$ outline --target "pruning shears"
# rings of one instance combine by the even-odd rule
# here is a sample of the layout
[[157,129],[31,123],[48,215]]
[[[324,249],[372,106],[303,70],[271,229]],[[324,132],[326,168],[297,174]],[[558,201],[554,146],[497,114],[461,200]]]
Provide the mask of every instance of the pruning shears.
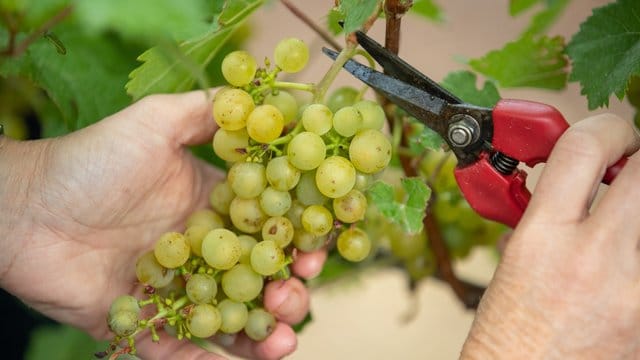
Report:
[[[344,66],[347,71],[436,132],[444,139],[458,160],[454,175],[463,195],[474,210],[485,218],[516,227],[532,195],[526,187],[526,172],[518,168],[521,161],[530,167],[546,161],[555,143],[569,125],[560,112],[550,105],[520,99],[502,99],[492,108],[479,107],[465,102],[420,72],[359,30],[356,34],[358,42],[384,69],[382,73],[353,60],[348,60]],[[624,157],[608,169],[602,183],[609,184],[626,163],[628,158]],[[335,60],[339,53],[323,47],[323,52]]]

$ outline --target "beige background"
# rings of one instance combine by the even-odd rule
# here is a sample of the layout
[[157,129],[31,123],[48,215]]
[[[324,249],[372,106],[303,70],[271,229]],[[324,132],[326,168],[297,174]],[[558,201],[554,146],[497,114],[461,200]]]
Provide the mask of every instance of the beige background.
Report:
[[[474,315],[462,307],[444,284],[433,280],[424,281],[412,299],[408,294],[403,276],[394,270],[369,272],[352,282],[315,290],[312,294],[312,309],[315,320],[299,336],[298,351],[289,359],[456,359]],[[449,71],[466,68],[455,57],[473,58],[483,55],[487,50],[501,47],[507,41],[515,39],[528,20],[528,15],[513,19],[507,13],[508,0],[436,0],[444,10],[448,20],[443,24],[435,24],[410,16],[404,18],[400,55],[439,82]],[[321,40],[278,2],[275,1],[252,18],[254,32],[248,48],[258,57],[270,56],[276,42],[283,37],[297,36],[311,45],[312,63],[296,80],[316,82],[329,65],[329,60],[320,54]],[[521,90],[501,91],[502,97],[519,97],[553,104],[572,122],[589,115],[585,98],[579,96],[579,86],[573,82],[565,92]],[[580,21],[588,16],[592,8],[608,2],[603,0],[577,0],[572,3],[567,11],[549,33],[568,36],[577,31]],[[490,252],[481,250],[473,253],[467,261],[456,266],[462,277],[485,284],[490,280],[495,264]],[[295,4],[320,23],[333,0],[296,0]],[[631,108],[612,97],[610,111],[628,117],[632,115]],[[382,41],[384,21],[379,21],[369,34]],[[407,323],[402,320],[404,315],[417,305],[418,312],[413,321]],[[353,83],[348,74],[343,74],[336,84]],[[530,188],[534,188],[535,176],[539,169],[531,175]]]

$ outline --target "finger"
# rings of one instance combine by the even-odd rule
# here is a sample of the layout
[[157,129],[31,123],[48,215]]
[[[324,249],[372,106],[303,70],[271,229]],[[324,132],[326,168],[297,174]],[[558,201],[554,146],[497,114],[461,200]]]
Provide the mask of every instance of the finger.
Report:
[[136,347],[140,356],[144,359],[171,360],[175,359],[188,360],[221,360],[226,359],[225,357],[209,352],[192,343],[188,339],[179,340],[163,331],[159,331],[160,341],[158,344],[151,341],[151,337],[147,335],[136,340]]
[[199,178],[199,182],[196,186],[196,191],[193,192],[198,196],[197,199],[199,202],[195,208],[199,208],[210,207],[209,196],[212,190],[216,184],[223,181],[225,177],[225,173],[221,170],[196,157],[192,156],[192,154],[188,154],[193,162],[196,169],[201,175]]
[[303,320],[309,311],[310,301],[308,291],[304,284],[297,278],[290,278],[286,280],[277,280],[269,282],[265,287],[264,308],[271,313],[280,321],[290,324],[296,324]]
[[244,333],[240,333],[235,337],[235,341],[227,347],[229,351],[242,357],[253,359],[269,360],[274,359],[279,359],[292,353],[297,347],[297,339],[294,331],[289,325],[279,322],[276,325],[272,333],[267,338],[260,342],[256,342],[247,337]]
[[611,114],[603,114],[588,118],[573,125],[560,138],[551,153],[538,182],[528,208],[523,218],[523,222],[530,221],[549,224],[555,223],[559,224],[576,222],[580,221],[587,215],[590,204],[607,167],[613,164],[622,156],[636,150],[640,144],[638,137],[629,122]]
[[311,252],[306,252],[298,251],[295,257],[295,259],[291,267],[292,272],[298,276],[307,279],[313,278],[319,275],[327,258],[327,251],[323,249]]

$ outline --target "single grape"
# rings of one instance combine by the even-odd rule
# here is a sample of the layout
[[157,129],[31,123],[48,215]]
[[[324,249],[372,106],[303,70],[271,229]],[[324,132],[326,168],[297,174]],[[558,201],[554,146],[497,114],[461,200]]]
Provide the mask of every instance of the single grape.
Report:
[[333,113],[325,104],[316,103],[308,106],[303,112],[301,118],[304,129],[319,135],[323,135],[331,129],[333,125]]
[[311,205],[304,210],[301,217],[301,221],[304,229],[308,232],[314,235],[319,236],[327,234],[333,227],[333,217],[328,209],[321,205]]
[[353,189],[343,196],[333,200],[333,207],[334,213],[337,219],[345,223],[354,223],[358,221],[363,220],[367,209],[367,199],[363,193],[355,189]]
[[266,177],[270,185],[275,189],[281,191],[288,191],[294,188],[297,184],[300,178],[300,171],[290,163],[287,156],[282,156],[271,159],[266,166]]
[[164,267],[158,263],[153,251],[150,251],[139,257],[136,263],[136,276],[139,282],[156,288],[161,288],[169,284],[172,280],[174,276],[174,270]]
[[109,327],[117,336],[124,337],[131,335],[137,330],[138,324],[138,318],[137,314],[131,311],[119,311],[109,315],[108,318],[108,323]]
[[310,252],[318,250],[324,247],[327,243],[327,235],[319,236],[310,233],[303,229],[299,229],[294,232],[293,242],[294,246],[300,250],[306,252]]
[[257,106],[248,116],[246,124],[248,134],[251,138],[260,143],[269,143],[279,137],[284,127],[284,119],[283,115],[277,107],[267,104],[262,104],[264,105]]
[[192,335],[201,338],[207,338],[213,336],[219,329],[221,325],[221,315],[219,310],[214,306],[210,304],[196,304],[189,312],[186,319],[186,324],[187,328]]
[[356,101],[359,95],[359,91],[352,87],[348,86],[344,86],[337,89],[332,92],[329,96],[327,101],[327,105],[330,109],[334,113],[340,109],[347,106],[352,106]]
[[320,136],[311,132],[302,132],[293,137],[293,138],[288,145],[287,150],[288,160],[297,168],[301,170],[311,170],[316,168],[324,159],[326,155],[326,145]]
[[267,215],[272,216],[280,216],[285,214],[289,210],[292,201],[291,196],[288,191],[280,191],[275,189],[271,187],[267,187],[260,195],[259,201],[262,208]]
[[274,241],[268,240],[263,240],[254,246],[251,253],[251,266],[255,272],[265,276],[273,275],[285,266],[285,256],[283,250]]
[[297,100],[289,92],[282,90],[278,90],[277,93],[272,92],[266,95],[263,103],[266,104],[272,105],[279,109],[283,116],[285,125],[295,120],[298,114],[299,108]]
[[291,207],[287,213],[286,216],[291,222],[294,228],[294,229],[298,229],[302,228],[302,224],[301,219],[302,214],[306,208],[306,206],[297,200],[294,200]]
[[399,259],[408,260],[422,253],[426,250],[427,239],[426,234],[422,232],[415,234],[407,234],[401,229],[397,229],[394,236],[390,236],[391,253]]
[[216,184],[212,190],[209,197],[209,202],[213,209],[219,213],[225,215],[229,215],[229,209],[231,202],[236,196],[227,180]]
[[268,219],[263,226],[262,231],[262,236],[263,240],[267,240],[274,241],[280,248],[284,248],[292,241],[294,232],[294,227],[292,223],[288,218],[280,216],[276,216]]
[[363,121],[362,126],[363,129],[370,129],[381,130],[383,127],[386,120],[386,116],[382,107],[377,102],[369,100],[361,100],[352,106],[359,111],[362,116]]
[[353,189],[356,181],[356,171],[352,163],[346,158],[339,156],[330,156],[323,161],[317,169],[316,172],[315,180],[318,190],[324,195],[331,198],[335,198],[343,196]]
[[239,239],[232,231],[225,229],[214,229],[206,235],[202,243],[202,256],[209,265],[215,268],[224,270],[232,268],[238,261],[241,255],[242,251]]
[[206,226],[211,230],[224,227],[224,222],[220,215],[209,209],[203,209],[193,212],[185,223],[187,228],[197,225]]
[[343,258],[353,262],[359,262],[366,258],[370,252],[371,248],[371,242],[367,234],[363,230],[353,227],[344,231],[338,236],[337,243],[338,251]]
[[241,87],[250,83],[253,79],[257,69],[257,62],[247,51],[239,50],[230,53],[225,56],[221,64],[221,69],[223,76],[231,85]]
[[238,263],[250,264],[250,257],[251,251],[257,242],[255,238],[249,235],[242,234],[238,236],[241,246],[242,251],[241,256]]
[[246,125],[246,119],[255,107],[252,97],[246,91],[239,89],[228,89],[217,95],[213,104],[213,112],[214,118],[219,127],[223,129],[233,131],[243,129]]
[[253,270],[250,265],[244,264],[237,264],[231,269],[227,271],[223,274],[221,283],[224,293],[232,300],[240,302],[247,302],[253,300],[261,293],[263,286],[263,280],[262,276]]
[[243,329],[247,322],[248,318],[248,310],[245,304],[241,302],[237,302],[230,299],[225,299],[220,302],[217,307],[220,312],[222,321],[220,329],[222,332],[230,334],[239,332]]
[[236,195],[241,198],[246,199],[254,198],[260,195],[266,187],[267,183],[265,169],[264,165],[254,162],[237,162],[231,167],[227,175],[227,181]]
[[163,266],[167,268],[176,268],[181,266],[188,260],[190,253],[190,247],[189,243],[184,235],[176,232],[170,232],[162,235],[155,245],[154,250],[154,254],[158,262]]
[[109,316],[112,316],[117,313],[122,311],[126,311],[131,312],[139,316],[141,310],[138,302],[136,298],[132,296],[128,295],[123,295],[118,297],[111,303],[109,311]]
[[306,44],[302,40],[294,38],[288,38],[280,41],[276,46],[274,52],[274,59],[275,63],[279,68],[288,73],[295,73],[303,69],[307,64],[309,57],[309,50]]
[[247,149],[249,141],[249,136],[245,127],[235,131],[220,129],[218,129],[215,134],[213,140],[213,147],[214,151],[221,159],[232,162],[236,162],[244,160],[247,156]]
[[246,335],[251,339],[255,341],[261,341],[267,338],[274,330],[276,325],[276,321],[274,316],[262,308],[255,308],[249,312],[247,322],[244,328]]
[[364,124],[362,116],[356,108],[352,106],[347,106],[336,111],[333,117],[333,127],[337,133],[345,137],[350,137],[354,135],[363,128],[363,124]]
[[305,205],[319,205],[325,203],[327,199],[320,191],[317,186],[316,181],[316,171],[310,171],[302,174],[299,182],[295,190],[296,197],[299,202]]
[[202,225],[194,225],[186,229],[184,235],[186,238],[190,245],[190,249],[192,253],[198,256],[202,255],[201,249],[202,245],[202,242],[204,238],[211,229],[209,227]]
[[187,294],[185,289],[186,283],[182,276],[174,276],[172,280],[166,285],[161,288],[155,290],[157,294],[165,298],[178,298]]
[[257,198],[249,199],[244,199],[237,197],[231,202],[229,215],[234,226],[239,230],[245,233],[250,234],[256,233],[260,231],[264,223],[268,217],[263,211]]
[[191,302],[196,304],[213,303],[217,293],[217,284],[214,278],[210,275],[197,273],[192,275],[186,283],[186,293]]
[[381,171],[388,165],[391,158],[391,145],[388,139],[380,131],[371,129],[365,129],[354,136],[349,147],[349,157],[355,168],[364,173],[375,173]]

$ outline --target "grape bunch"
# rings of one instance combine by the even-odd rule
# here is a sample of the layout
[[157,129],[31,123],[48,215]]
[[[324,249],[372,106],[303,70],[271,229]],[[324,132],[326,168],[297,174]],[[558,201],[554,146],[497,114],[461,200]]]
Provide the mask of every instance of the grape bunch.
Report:
[[[312,89],[312,85],[277,81],[279,72],[295,73],[304,68],[309,58],[309,50],[301,40],[291,38],[280,41],[274,51],[274,67],[265,59],[265,67],[259,67],[254,57],[246,51],[233,51],[222,60],[221,71],[229,85],[217,92],[213,100],[213,116],[218,126],[212,144],[215,154],[228,163],[227,177],[212,189],[209,199],[211,208],[196,211],[187,219],[184,232],[169,232],[160,236],[153,249],[139,258],[136,264],[136,279],[145,286],[146,299],[139,300],[129,295],[118,297],[109,309],[108,324],[116,336],[111,348],[128,341],[122,353],[135,354],[133,339],[139,331],[150,330],[153,340],[158,340],[156,326],[171,327],[178,338],[208,338],[216,334],[234,334],[242,331],[252,340],[261,341],[270,334],[276,323],[275,317],[263,308],[262,295],[265,281],[290,277],[289,266],[300,252],[311,252],[327,248],[336,249],[343,258],[353,262],[363,261],[370,254],[372,245],[368,235],[360,226],[368,207],[366,190],[387,166],[391,158],[391,143],[381,131],[385,122],[385,113],[377,102],[353,98],[332,97],[332,109],[320,100],[301,106],[288,89]],[[155,313],[150,317],[141,317],[141,307],[155,304]]]

